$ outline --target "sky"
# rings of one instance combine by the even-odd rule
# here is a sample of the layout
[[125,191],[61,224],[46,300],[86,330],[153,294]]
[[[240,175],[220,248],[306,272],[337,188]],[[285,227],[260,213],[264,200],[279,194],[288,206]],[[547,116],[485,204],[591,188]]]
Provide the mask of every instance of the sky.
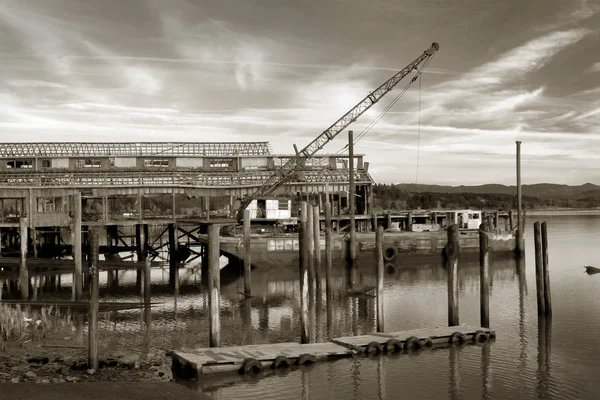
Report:
[[[600,184],[600,50],[600,2],[596,0],[311,0],[295,1],[265,0],[0,0],[0,142],[130,141],[270,141],[274,153],[293,153],[293,144],[303,148],[369,93],[423,53],[435,41],[441,46],[419,78],[397,100],[413,73],[348,128],[354,130],[356,153],[365,154],[371,176],[379,183],[415,183],[465,185],[515,182],[515,141],[522,141],[522,183]],[[349,138],[344,130],[321,153],[341,152]],[[397,99],[392,108],[382,116],[384,109]]]

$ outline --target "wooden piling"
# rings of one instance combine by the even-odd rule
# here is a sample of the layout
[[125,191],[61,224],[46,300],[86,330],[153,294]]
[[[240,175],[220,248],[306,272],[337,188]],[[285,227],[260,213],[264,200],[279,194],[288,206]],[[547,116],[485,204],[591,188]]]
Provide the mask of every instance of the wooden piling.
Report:
[[350,218],[350,229],[349,233],[350,237],[350,249],[349,254],[351,262],[352,261],[356,260],[356,236],[355,213],[355,188],[354,165],[353,131],[351,129],[348,133],[349,164],[349,198],[348,198]]
[[539,221],[534,222],[534,235],[535,257],[536,282],[537,296],[537,305],[538,315],[545,315],[545,306],[544,283],[543,260],[542,244],[541,233],[541,229]]
[[220,253],[219,224],[212,224],[208,226],[208,268],[209,300],[209,316],[210,324],[209,343],[210,347],[219,347],[220,345],[220,285],[220,272],[219,263]]
[[21,296],[22,300],[29,300],[29,273],[27,263],[28,237],[28,222],[26,217],[20,217],[19,222],[20,248],[20,277],[19,281]]
[[244,293],[247,297],[251,295],[251,250],[250,252],[251,244],[251,219],[250,210],[245,210],[243,218],[243,229],[244,251]]
[[513,220],[513,211],[511,208],[508,212],[509,224],[509,231],[512,231],[514,227]]
[[412,216],[413,216],[412,212],[409,212],[407,218],[407,231],[411,232],[412,230]]
[[386,229],[390,229],[392,224],[392,217],[391,212],[387,212],[386,215]]
[[522,199],[521,176],[521,141],[516,141],[516,164],[517,186],[517,222],[516,249],[517,255],[524,251],[524,219],[522,205]]
[[459,240],[459,234],[458,225],[453,224],[448,226],[447,235],[447,244],[446,251],[447,259],[446,264],[448,284],[448,326],[459,326],[459,307],[458,284],[458,259],[460,251]]
[[318,205],[314,205],[313,208],[313,229],[314,251],[314,277],[316,281],[316,286],[317,294],[321,292],[322,285],[321,278],[321,261],[320,238],[320,209]]
[[308,252],[308,275],[309,295],[314,293],[314,231],[314,215],[312,211],[312,206],[307,203],[306,226],[305,235],[306,241],[305,245],[307,246]]
[[497,232],[500,226],[500,222],[499,211],[495,211],[494,218],[494,227]]
[[168,225],[169,254],[169,283],[171,286],[175,286],[176,278],[178,271],[178,262],[179,264],[178,255],[178,247],[177,228],[176,224],[172,223]]
[[151,301],[151,257],[147,256],[144,263],[143,286],[143,302],[147,305],[149,305]]
[[479,227],[479,240],[480,262],[480,323],[481,327],[490,328],[489,317],[489,240],[488,235],[489,227],[483,223]]
[[547,224],[545,220],[541,225],[541,239],[542,243],[543,265],[544,290],[545,310],[545,316],[552,317],[552,311],[551,292],[550,288],[549,267],[548,247],[547,228]]
[[98,229],[94,228],[89,231],[89,243],[88,274],[90,285],[89,310],[88,347],[88,368],[97,370],[99,366],[98,357],[98,324],[99,302],[99,267],[98,263],[99,259],[99,234]]
[[332,305],[333,307],[332,288],[332,259],[331,236],[331,204],[327,201],[325,204],[325,242],[326,264],[326,295],[327,317],[327,330],[328,340],[332,340],[333,336]]
[[378,227],[376,231],[376,238],[377,260],[377,299],[376,297],[377,305],[377,332],[384,332],[384,321],[383,286],[384,269],[383,246],[383,227]]
[[300,316],[301,344],[308,344],[310,335],[308,328],[309,311],[308,310],[308,271],[309,245],[306,233],[307,229],[308,211],[308,204],[304,200],[301,204],[299,231],[299,273],[300,295],[300,304],[301,312]]
[[73,195],[73,237],[72,235],[73,257],[75,266],[74,277],[74,283],[72,288],[73,294],[73,299],[76,301],[80,301],[82,297],[83,278],[82,255],[82,204],[81,193],[79,192]]

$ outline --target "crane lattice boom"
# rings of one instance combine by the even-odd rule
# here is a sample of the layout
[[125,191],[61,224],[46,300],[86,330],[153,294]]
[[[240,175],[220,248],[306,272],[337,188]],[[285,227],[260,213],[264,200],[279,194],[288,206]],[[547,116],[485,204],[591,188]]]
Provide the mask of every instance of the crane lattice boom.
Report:
[[243,218],[243,213],[252,200],[260,197],[267,196],[296,175],[296,171],[302,168],[304,164],[304,160],[311,157],[324,147],[328,143],[394,88],[404,77],[417,68],[420,64],[434,55],[439,48],[439,44],[434,42],[424,53],[369,94],[304,148],[291,158],[274,174],[260,187],[252,194],[243,199],[240,206],[237,217],[240,222]]

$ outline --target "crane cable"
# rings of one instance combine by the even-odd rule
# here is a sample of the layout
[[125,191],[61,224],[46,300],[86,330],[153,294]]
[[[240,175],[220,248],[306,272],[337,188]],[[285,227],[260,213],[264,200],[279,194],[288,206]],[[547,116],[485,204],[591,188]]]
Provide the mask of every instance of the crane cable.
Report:
[[[414,83],[416,79],[420,78],[423,72],[431,61],[433,56],[429,57],[421,68],[416,67],[417,73],[402,90],[378,116],[354,139],[353,144],[355,144],[363,138],[387,113],[397,102],[400,98],[410,87]],[[419,88],[419,142],[420,140],[420,118],[421,96],[421,79],[418,80],[420,81]],[[340,154],[348,148],[348,143],[345,146],[333,154]]]
[[418,112],[418,131],[417,152],[417,156],[416,175],[415,184],[418,184],[419,167],[420,155],[420,148],[421,126],[421,104],[422,82],[422,77],[420,73],[419,76],[419,89]]

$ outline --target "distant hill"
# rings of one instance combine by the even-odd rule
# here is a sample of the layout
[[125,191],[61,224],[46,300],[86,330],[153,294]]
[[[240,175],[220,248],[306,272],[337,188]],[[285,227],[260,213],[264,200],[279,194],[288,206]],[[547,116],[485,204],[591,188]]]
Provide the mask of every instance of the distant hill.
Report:
[[[522,186],[523,195],[545,199],[568,199],[579,198],[600,197],[600,185],[589,183],[582,185],[574,186],[544,183]],[[398,189],[413,193],[474,193],[481,194],[485,193],[508,194],[512,195],[516,194],[516,185],[509,186],[497,184],[489,184],[474,186],[453,186],[435,185],[413,184],[394,184]]]

